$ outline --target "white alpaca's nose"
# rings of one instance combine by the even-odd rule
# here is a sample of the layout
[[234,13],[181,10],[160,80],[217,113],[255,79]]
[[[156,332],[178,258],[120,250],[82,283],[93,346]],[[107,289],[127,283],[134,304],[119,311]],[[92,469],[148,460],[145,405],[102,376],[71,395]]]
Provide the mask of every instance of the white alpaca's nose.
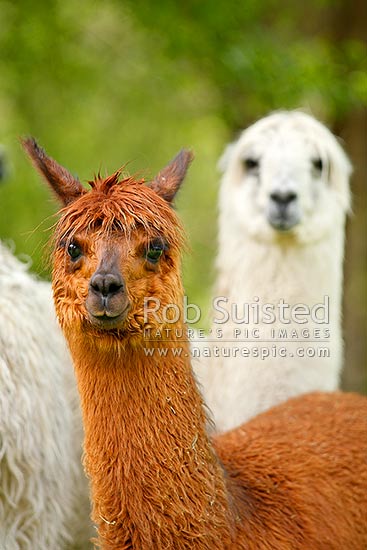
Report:
[[266,214],[268,221],[273,228],[282,231],[288,230],[290,229],[300,222],[300,214],[299,197],[296,191],[292,189],[284,187],[280,188],[273,189],[269,195],[267,210]]
[[288,190],[274,190],[270,195],[270,199],[275,202],[278,206],[279,207],[287,207],[289,204],[297,199],[297,195],[294,191]]

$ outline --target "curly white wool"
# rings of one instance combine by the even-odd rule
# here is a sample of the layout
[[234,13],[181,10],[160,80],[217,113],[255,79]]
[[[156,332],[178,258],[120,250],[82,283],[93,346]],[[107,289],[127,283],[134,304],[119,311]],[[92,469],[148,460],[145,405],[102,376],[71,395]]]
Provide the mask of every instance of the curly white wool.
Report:
[[0,550],[52,550],[90,547],[89,540],[92,533],[89,518],[88,485],[81,465],[82,427],[75,381],[69,354],[55,318],[50,285],[38,280],[27,272],[27,266],[21,262],[0,242]]

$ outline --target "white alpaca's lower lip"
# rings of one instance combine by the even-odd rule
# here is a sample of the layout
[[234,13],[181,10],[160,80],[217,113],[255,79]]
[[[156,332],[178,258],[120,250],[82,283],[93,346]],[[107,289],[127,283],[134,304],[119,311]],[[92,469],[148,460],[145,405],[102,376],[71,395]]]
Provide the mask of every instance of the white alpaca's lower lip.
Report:
[[279,231],[288,231],[295,227],[299,222],[299,220],[294,220],[281,217],[277,218],[270,218],[268,217],[269,224],[275,229]]
[[272,227],[277,230],[282,231],[288,231],[300,223],[300,217],[298,209],[295,209],[293,205],[285,208],[279,208],[271,203],[267,210],[266,216],[267,220]]

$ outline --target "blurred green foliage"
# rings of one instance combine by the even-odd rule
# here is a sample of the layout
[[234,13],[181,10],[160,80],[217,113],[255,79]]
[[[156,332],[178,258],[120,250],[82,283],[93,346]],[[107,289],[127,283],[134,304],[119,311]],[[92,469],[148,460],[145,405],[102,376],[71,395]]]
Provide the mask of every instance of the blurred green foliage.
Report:
[[255,0],[218,2],[189,0],[184,4],[167,0],[160,1],[160,9],[153,3],[148,3],[143,0],[135,0],[129,2],[136,18],[141,21],[160,45],[166,56],[210,80],[220,97],[219,106],[221,116],[230,127],[243,127],[249,119],[263,115],[266,110],[308,106],[327,118],[332,119],[357,106],[367,104],[366,50],[364,42],[351,38],[336,42],[332,40],[332,30],[336,11],[344,4],[339,0],[311,0],[307,3],[285,2],[280,3],[276,0]]
[[33,269],[44,276],[49,275],[43,252],[57,207],[24,156],[18,143],[18,135],[33,134],[52,156],[86,182],[98,170],[110,172],[127,163],[126,170],[152,176],[183,146],[191,146],[197,156],[177,204],[190,237],[191,251],[185,258],[184,273],[189,298],[206,307],[211,291],[216,229],[217,160],[225,144],[237,130],[273,109],[304,107],[330,121],[367,102],[364,46],[357,38],[334,41],[332,33],[334,12],[342,2],[311,0],[307,3],[285,2],[281,5],[274,0],[256,0],[216,2],[188,0],[184,3],[165,0],[159,2],[104,0],[85,1],[59,0],[31,2],[27,0],[0,0],[0,141],[5,145],[10,161],[10,177],[0,188],[0,238],[14,241],[17,253],[28,253],[34,261]]

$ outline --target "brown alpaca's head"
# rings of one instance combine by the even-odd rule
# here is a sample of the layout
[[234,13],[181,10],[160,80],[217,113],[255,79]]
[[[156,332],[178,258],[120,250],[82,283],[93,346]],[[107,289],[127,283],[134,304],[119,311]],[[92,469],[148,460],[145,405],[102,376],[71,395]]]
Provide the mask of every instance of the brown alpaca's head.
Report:
[[53,277],[54,296],[57,313],[64,330],[69,334],[82,328],[83,334],[107,338],[132,335],[141,335],[144,327],[158,328],[157,314],[143,318],[147,298],[158,300],[162,309],[169,304],[177,304],[181,299],[180,266],[180,248],[182,244],[182,229],[172,206],[172,202],[182,182],[193,154],[185,149],[148,185],[130,178],[120,179],[120,170],[106,178],[97,177],[90,185],[89,191],[65,169],[49,158],[33,139],[25,139],[22,144],[38,170],[45,178],[63,205],[55,234],[55,243]]

